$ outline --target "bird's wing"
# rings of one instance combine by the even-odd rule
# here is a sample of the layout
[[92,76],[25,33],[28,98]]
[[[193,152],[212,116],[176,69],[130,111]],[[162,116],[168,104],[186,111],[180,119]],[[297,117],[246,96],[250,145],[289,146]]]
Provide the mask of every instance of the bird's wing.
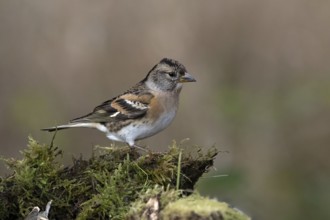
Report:
[[112,121],[121,120],[133,119],[137,118],[142,117],[146,114],[149,108],[149,104],[154,96],[150,93],[136,94],[126,93],[122,95],[110,100],[106,101],[94,109],[93,112],[87,115],[71,120],[70,123],[93,122],[100,123],[104,123]]

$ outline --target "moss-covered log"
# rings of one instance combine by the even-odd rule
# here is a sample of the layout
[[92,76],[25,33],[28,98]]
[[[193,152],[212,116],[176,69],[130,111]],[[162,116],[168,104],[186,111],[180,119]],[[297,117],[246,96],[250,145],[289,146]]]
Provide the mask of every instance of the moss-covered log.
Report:
[[[207,172],[209,167],[213,165],[213,161],[218,152],[214,147],[206,153],[199,152],[195,155],[181,153],[180,148],[174,143],[166,153],[154,153],[150,152],[142,154],[127,147],[99,147],[95,148],[93,156],[87,160],[80,158],[73,160],[73,164],[66,168],[60,162],[62,152],[57,146],[40,144],[30,137],[27,149],[22,152],[24,159],[3,159],[14,174],[0,179],[0,219],[23,219],[36,206],[44,207],[48,201],[53,201],[49,215],[49,219],[191,219],[183,217],[188,215],[189,211],[178,213],[173,207],[182,207],[188,201],[196,201],[188,203],[190,208],[198,204],[210,204],[209,218],[205,211],[198,213],[197,208],[193,208],[191,213],[196,217],[192,219],[248,219],[245,215],[235,211],[235,218],[227,218],[223,208],[220,203],[197,196],[188,196],[193,192],[194,186],[198,179],[203,173]],[[227,206],[226,210],[232,210]]]

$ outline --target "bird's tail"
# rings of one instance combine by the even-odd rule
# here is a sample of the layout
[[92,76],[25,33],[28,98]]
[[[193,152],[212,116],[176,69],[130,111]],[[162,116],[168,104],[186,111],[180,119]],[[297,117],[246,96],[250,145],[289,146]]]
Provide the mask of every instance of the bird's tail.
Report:
[[40,130],[45,131],[52,132],[65,129],[77,127],[84,127],[91,128],[95,128],[95,125],[92,123],[68,123],[70,124],[61,125],[47,128],[43,128]]

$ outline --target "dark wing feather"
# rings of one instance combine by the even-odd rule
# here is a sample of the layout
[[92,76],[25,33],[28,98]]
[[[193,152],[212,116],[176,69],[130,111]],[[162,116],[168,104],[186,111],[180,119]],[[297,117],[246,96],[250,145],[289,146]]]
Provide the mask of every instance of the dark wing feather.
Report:
[[101,123],[106,123],[112,121],[121,120],[134,119],[142,117],[146,114],[148,110],[148,106],[150,102],[153,97],[153,95],[149,93],[139,94],[126,93],[122,95],[110,100],[104,102],[93,110],[93,112],[81,117],[74,119],[69,122],[74,123],[92,122]]
[[70,123],[77,123],[92,122],[96,122],[100,123],[108,121],[105,119],[109,118],[109,116],[117,112],[117,110],[116,109],[111,107],[111,102],[116,98],[109,100],[108,100],[104,102],[100,105],[94,108],[93,112],[92,112],[88,114],[71,120]]

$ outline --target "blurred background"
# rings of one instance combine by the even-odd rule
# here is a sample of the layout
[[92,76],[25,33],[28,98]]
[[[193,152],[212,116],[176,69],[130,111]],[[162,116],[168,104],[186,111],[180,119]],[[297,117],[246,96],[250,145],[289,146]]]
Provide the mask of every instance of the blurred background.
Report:
[[[151,68],[164,57],[174,58],[183,63],[196,79],[197,83],[186,84],[182,92],[179,112],[175,120],[169,128],[154,137],[141,141],[140,145],[148,145],[156,150],[163,150],[175,140],[191,139],[184,143],[187,149],[192,145],[199,145],[207,149],[214,145],[223,152],[218,157],[213,171],[200,180],[197,187],[201,194],[225,201],[242,210],[255,219],[330,219],[329,205],[330,201],[330,28],[330,1],[278,0],[184,1],[56,1],[34,0],[27,1],[3,0],[0,5],[0,154],[5,157],[21,157],[19,152],[26,147],[28,134],[43,143],[50,143],[52,135],[46,132],[40,132],[40,128],[56,125],[90,112],[93,107],[122,92],[142,79]],[[57,133],[55,143],[64,150],[64,160],[69,164],[73,156],[90,157],[94,145],[108,146],[111,142],[99,131],[88,129],[73,129]],[[0,172],[3,176],[8,172],[2,163]],[[218,177],[224,174],[228,177]]]

